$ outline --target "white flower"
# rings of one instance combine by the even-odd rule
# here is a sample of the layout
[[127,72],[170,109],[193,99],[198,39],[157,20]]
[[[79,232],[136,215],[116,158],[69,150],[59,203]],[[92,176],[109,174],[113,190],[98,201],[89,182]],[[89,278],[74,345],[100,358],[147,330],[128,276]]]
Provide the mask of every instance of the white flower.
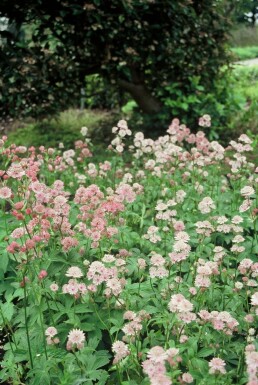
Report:
[[82,135],[82,136],[86,136],[88,132],[88,128],[86,127],[82,127],[80,131]]
[[67,271],[65,275],[68,277],[77,278],[79,278],[83,276],[83,274],[80,268],[76,266],[71,266],[73,267],[70,267]]

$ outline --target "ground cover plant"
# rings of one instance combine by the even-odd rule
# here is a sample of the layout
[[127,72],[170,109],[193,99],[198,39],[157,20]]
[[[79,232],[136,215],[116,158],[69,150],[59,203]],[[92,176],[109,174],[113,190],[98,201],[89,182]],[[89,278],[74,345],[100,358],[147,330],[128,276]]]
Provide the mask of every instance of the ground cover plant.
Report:
[[195,135],[177,119],[173,120],[165,135],[155,140],[145,138],[142,132],[132,133],[123,119],[112,130],[114,137],[103,160],[94,155],[94,147],[87,138],[87,127],[81,128],[82,139],[78,140],[73,148],[26,147],[9,143],[6,137],[1,138],[0,195],[1,211],[0,234],[1,265],[1,297],[0,320],[7,339],[4,348],[0,377],[4,384],[119,385],[221,384],[226,385],[240,384],[257,385],[258,347],[256,332],[258,309],[257,277],[258,273],[257,211],[257,166],[246,159],[252,148],[252,140],[244,134],[224,148],[217,142],[208,140],[201,128],[211,126],[210,116],[204,115],[199,121],[200,129]]

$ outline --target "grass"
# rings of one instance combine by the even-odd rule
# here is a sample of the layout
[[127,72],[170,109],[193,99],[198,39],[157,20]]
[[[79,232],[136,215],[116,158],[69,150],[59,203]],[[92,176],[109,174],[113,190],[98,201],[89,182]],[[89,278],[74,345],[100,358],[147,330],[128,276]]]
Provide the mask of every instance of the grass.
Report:
[[242,101],[242,106],[231,118],[231,127],[233,127],[236,132],[240,133],[247,132],[254,137],[258,138],[258,71],[258,65],[252,66],[247,66],[235,65],[233,69],[232,76],[232,91],[237,99],[238,97],[241,105]]
[[244,47],[237,47],[231,48],[231,50],[233,53],[237,61],[238,60],[244,60],[258,58],[258,46],[248,46]]
[[105,132],[110,130],[115,121],[115,113],[102,110],[85,110],[81,111],[76,109],[70,109],[61,113],[55,118],[46,119],[39,121],[27,121],[23,122],[15,121],[7,131],[9,141],[14,142],[18,145],[34,146],[47,145],[49,147],[58,147],[59,142],[62,142],[66,148],[71,146],[80,136],[80,129],[84,126],[88,127],[90,135],[94,136],[98,141],[105,141]]

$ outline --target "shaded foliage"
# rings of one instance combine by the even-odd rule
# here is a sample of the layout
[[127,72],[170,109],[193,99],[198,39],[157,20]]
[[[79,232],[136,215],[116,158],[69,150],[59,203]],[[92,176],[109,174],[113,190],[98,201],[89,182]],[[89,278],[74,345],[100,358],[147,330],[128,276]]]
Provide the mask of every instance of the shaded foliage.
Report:
[[175,83],[184,95],[198,91],[192,87],[192,77],[198,77],[198,83],[208,90],[212,88],[220,66],[226,59],[224,46],[230,21],[225,10],[230,2],[209,0],[198,1],[190,0],[142,1],[138,0],[118,1],[90,0],[86,2],[75,0],[71,3],[63,0],[54,0],[47,4],[41,1],[19,0],[10,8],[10,1],[2,0],[0,7],[0,16],[8,18],[9,28],[1,32],[1,45],[0,56],[1,64],[0,75],[1,87],[0,112],[6,116],[28,115],[38,116],[53,112],[79,103],[80,91],[87,75],[99,74],[106,84],[129,93],[144,113],[156,113],[161,111],[164,105],[164,99],[172,96],[168,88]]

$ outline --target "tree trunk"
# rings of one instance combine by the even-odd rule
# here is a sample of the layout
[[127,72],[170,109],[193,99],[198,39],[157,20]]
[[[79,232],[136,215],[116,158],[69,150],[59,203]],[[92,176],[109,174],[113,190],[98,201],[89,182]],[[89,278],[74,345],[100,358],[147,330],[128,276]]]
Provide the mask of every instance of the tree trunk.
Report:
[[127,81],[123,80],[118,80],[118,85],[123,89],[131,94],[131,95],[143,112],[149,114],[153,114],[159,112],[161,108],[161,105],[158,100],[154,97],[153,97],[149,91],[143,83],[137,84],[131,83]]

